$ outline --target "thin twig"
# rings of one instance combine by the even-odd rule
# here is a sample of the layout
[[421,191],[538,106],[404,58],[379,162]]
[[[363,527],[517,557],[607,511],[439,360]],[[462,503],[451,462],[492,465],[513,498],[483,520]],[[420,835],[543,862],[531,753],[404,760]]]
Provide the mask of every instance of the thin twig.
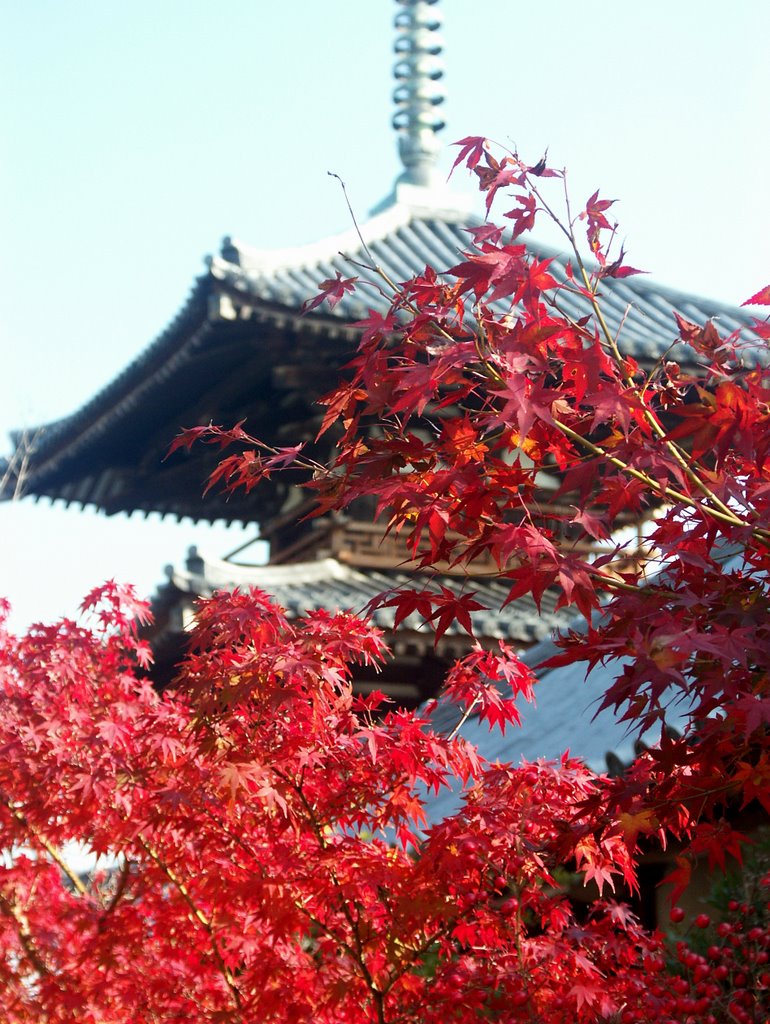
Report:
[[530,183],[530,188],[546,212],[568,238],[586,289],[593,313],[607,344],[610,348],[613,358],[620,369],[626,384],[640,401],[645,419],[688,478],[723,514],[730,515],[730,509],[695,471],[688,460],[686,452],[666,436],[666,430],[644,400],[644,392],[637,387],[629,370],[618,348],[617,338],[610,331],[599,303],[595,284],[588,272],[575,238],[565,178],[564,183],[569,229],[564,226],[557,215],[543,198],[536,186]]
[[477,695],[466,709],[456,725],[446,738],[448,742],[454,739],[462,727],[469,719],[474,709],[481,699]]
[[4,493],[9,484],[13,481],[13,491],[10,497],[12,501],[20,500],[24,494],[24,487],[29,471],[30,460],[34,451],[35,443],[43,431],[39,430],[32,434],[25,430],[21,434],[17,440],[15,449],[6,463],[4,471],[0,478],[0,493]]

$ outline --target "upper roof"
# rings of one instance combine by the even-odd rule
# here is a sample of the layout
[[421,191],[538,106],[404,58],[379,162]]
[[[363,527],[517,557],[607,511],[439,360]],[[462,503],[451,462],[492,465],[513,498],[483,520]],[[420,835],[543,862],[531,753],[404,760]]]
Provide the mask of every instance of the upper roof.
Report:
[[[164,463],[169,444],[181,428],[212,421],[229,425],[245,418],[252,433],[278,445],[313,439],[319,416],[315,400],[336,383],[338,372],[351,353],[357,332],[347,324],[389,304],[376,284],[362,286],[356,295],[346,295],[333,311],[319,310],[302,319],[301,305],[316,294],[321,282],[337,273],[377,281],[375,273],[363,269],[374,259],[394,282],[403,281],[431,266],[440,271],[453,266],[470,239],[464,228],[481,222],[442,182],[436,164],[441,147],[436,136],[444,125],[437,112],[444,100],[441,25],[438,0],[396,0],[393,126],[397,133],[402,169],[392,193],[361,228],[300,248],[264,251],[229,238],[195,283],[176,319],[117,377],[73,415],[13,438],[18,450],[34,438],[34,451],[0,464],[0,497],[18,496],[16,466],[24,462],[23,493],[94,505],[108,513],[139,510],[214,520],[266,521],[294,501],[290,485],[280,478],[248,495],[201,497],[204,481],[217,459],[211,451],[178,452]],[[697,323],[716,316],[729,333],[750,322],[750,317],[733,308],[660,287],[641,277],[604,281],[604,308],[610,330],[620,333],[625,350],[641,359],[656,359],[676,338],[671,308]],[[552,257],[551,271],[558,281],[565,279],[565,255],[530,241],[529,248],[540,259]],[[564,293],[559,300],[576,319],[588,311],[580,299]]]
[[[120,375],[73,415],[35,430],[35,447],[26,469],[25,492],[99,507],[108,513],[138,509],[195,518],[253,521],[273,516],[287,501],[288,489],[281,482],[250,495],[200,497],[212,461],[208,452],[178,453],[164,463],[167,447],[180,428],[207,422],[232,423],[245,418],[250,431],[280,445],[313,438],[320,413],[314,401],[336,382],[339,369],[351,354],[357,333],[350,323],[366,316],[369,309],[384,311],[389,303],[372,271],[365,270],[372,256],[392,280],[400,282],[430,266],[443,271],[455,264],[470,238],[464,227],[481,223],[449,192],[407,183],[398,185],[384,207],[360,227],[305,247],[261,251],[229,237],[196,282],[177,317]],[[739,309],[662,287],[641,276],[603,282],[604,311],[611,331],[620,333],[622,347],[641,361],[655,359],[677,339],[672,309],[697,323],[715,317],[725,332],[746,328],[752,319]],[[331,312],[324,307],[302,317],[301,305],[316,294],[320,283],[337,272],[364,282],[354,295],[347,294]],[[567,258],[564,254],[529,239],[528,248],[539,259],[552,257],[551,271],[558,280],[565,278]],[[571,317],[586,314],[581,298],[564,292],[560,298]]]
[[[225,239],[220,256],[209,260],[210,271],[238,292],[296,309],[317,293],[321,281],[340,273],[373,283],[360,286],[356,294],[346,293],[334,310],[334,316],[351,322],[365,315],[370,308],[384,312],[390,304],[375,273],[362,269],[370,261],[362,242],[392,281],[401,282],[431,266],[440,272],[454,265],[471,240],[467,228],[479,226],[484,221],[471,213],[461,197],[448,192],[398,186],[387,205],[366,222],[359,233],[354,229],[304,247],[276,250],[260,250],[233,239]],[[605,278],[599,295],[611,332],[619,335],[625,352],[640,360],[657,359],[678,337],[672,310],[698,323],[715,317],[726,333],[748,328],[754,318],[740,309],[661,286],[641,275],[623,279]],[[549,270],[560,284],[566,280],[567,253],[527,238],[527,250],[538,259],[553,259]],[[567,291],[560,293],[559,302],[570,317],[579,318],[590,310],[583,297]]]

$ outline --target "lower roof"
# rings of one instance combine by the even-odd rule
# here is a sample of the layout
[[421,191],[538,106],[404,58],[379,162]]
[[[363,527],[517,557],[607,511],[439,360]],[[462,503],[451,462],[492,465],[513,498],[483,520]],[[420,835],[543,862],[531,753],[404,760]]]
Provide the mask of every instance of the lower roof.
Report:
[[[572,618],[572,613],[555,610],[556,595],[546,592],[539,611],[532,597],[522,597],[503,607],[509,589],[504,579],[463,577],[398,570],[358,569],[333,558],[282,565],[243,565],[202,556],[195,548],[191,548],[184,566],[167,568],[168,582],[160,588],[153,602],[157,619],[167,618],[171,608],[185,605],[190,608],[194,599],[210,597],[215,591],[256,588],[268,593],[292,618],[314,610],[363,612],[374,598],[385,592],[402,588],[447,588],[457,595],[472,593],[484,609],[471,613],[474,634],[486,642],[504,640],[518,647],[528,647],[549,637]],[[398,636],[410,635],[433,648],[433,631],[418,614],[412,613],[399,625]],[[393,607],[377,607],[371,615],[373,623],[388,634],[393,630],[395,611]],[[466,634],[456,623],[447,630],[447,638],[466,639]]]

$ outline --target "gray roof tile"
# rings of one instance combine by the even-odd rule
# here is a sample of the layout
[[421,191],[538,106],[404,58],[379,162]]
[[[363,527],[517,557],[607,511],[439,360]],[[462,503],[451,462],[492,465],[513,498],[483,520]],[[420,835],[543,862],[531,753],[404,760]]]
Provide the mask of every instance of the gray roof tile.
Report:
[[[677,337],[672,307],[699,323],[716,316],[726,331],[744,329],[746,340],[759,341],[748,329],[751,316],[728,305],[665,289],[641,275],[619,280],[608,279],[601,285],[605,312],[611,331],[620,333],[622,347],[637,358],[657,358]],[[464,225],[482,223],[457,211],[412,210],[396,204],[362,226],[363,239],[383,270],[398,283],[430,266],[442,272],[457,264],[460,252],[470,246],[470,237]],[[230,242],[222,253],[239,268],[228,272],[234,282],[242,274],[241,287],[264,299],[274,298],[277,282],[285,282],[291,305],[298,307],[314,294],[321,281],[330,275],[329,256],[340,253],[348,259],[337,257],[333,264],[347,276],[368,277],[360,265],[371,261],[355,231],[313,246],[272,255]],[[528,250],[539,259],[552,258],[554,276],[564,281],[567,256],[562,252],[527,238]],[[563,293],[560,300],[570,316],[579,317],[588,311],[584,299]],[[331,315],[349,319],[356,299],[346,294]],[[388,300],[368,291],[366,303],[383,310]]]
[[[256,587],[268,593],[293,616],[320,609],[331,611],[346,610],[361,614],[372,599],[383,592],[404,587],[447,587],[457,594],[472,592],[485,609],[472,613],[474,632],[488,640],[503,639],[516,645],[528,645],[546,638],[569,621],[570,614],[555,611],[555,595],[546,593],[540,612],[531,598],[521,598],[501,609],[509,589],[502,580],[476,579],[444,575],[432,576],[399,570],[357,569],[331,558],[302,563],[258,566],[246,565],[202,557],[193,548],[185,566],[168,570],[170,585],[178,591],[193,597],[208,597],[217,590]],[[394,608],[377,608],[372,616],[374,623],[383,630],[393,629]],[[427,634],[432,630],[413,612],[399,628]],[[448,636],[465,636],[464,631],[456,624],[447,631]]]
[[[121,438],[131,435],[135,452],[142,451],[144,422],[155,422],[153,438],[172,437],[201,404],[194,394],[217,386],[217,373],[230,382],[241,379],[233,370],[276,329],[310,335],[316,327],[319,338],[329,341],[328,354],[344,363],[354,344],[355,332],[348,324],[365,316],[369,308],[385,312],[389,304],[376,275],[360,268],[371,260],[355,229],[312,245],[286,250],[261,251],[227,238],[219,255],[208,260],[208,271],[197,281],[185,306],[164,332],[110,384],[73,415],[42,427],[27,477],[27,492],[81,502],[100,502],[106,510],[155,509],[165,514],[229,518],[229,510],[211,500],[205,505],[185,492],[165,492],[166,478],[142,459],[141,481],[137,476],[138,461],[121,468],[123,455],[114,448]],[[764,355],[766,347],[749,329],[752,318],[742,310],[661,287],[641,276],[602,283],[608,326],[620,335],[622,349],[642,360],[655,360],[677,339],[672,306],[695,322],[717,317],[726,330],[743,329],[744,337]],[[441,272],[455,265],[471,239],[464,225],[481,222],[460,208],[431,206],[426,195],[420,206],[394,202],[360,227],[365,245],[396,281],[401,281],[430,265]],[[299,325],[301,305],[317,293],[320,282],[338,270],[345,276],[359,276],[362,284],[356,294],[346,294],[333,311],[322,305]],[[565,278],[566,255],[527,238],[528,249],[539,258],[552,258],[554,275]],[[565,292],[560,298],[567,312],[576,318],[588,312],[584,300]],[[211,359],[218,346],[228,349],[229,364]],[[232,519],[249,519],[244,502],[233,511]],[[240,339],[240,356],[229,338]],[[111,479],[105,492],[102,477]],[[193,392],[188,406],[183,395]],[[165,408],[168,422],[160,423]],[[109,491],[109,500],[98,497]]]

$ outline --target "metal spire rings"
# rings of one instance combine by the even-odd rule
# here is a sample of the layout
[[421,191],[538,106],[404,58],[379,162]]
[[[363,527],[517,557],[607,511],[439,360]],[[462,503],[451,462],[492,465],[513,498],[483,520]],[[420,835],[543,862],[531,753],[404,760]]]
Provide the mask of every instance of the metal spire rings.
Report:
[[398,133],[399,153],[404,169],[397,182],[413,185],[428,186],[438,183],[435,165],[440,146],[435,134],[445,125],[434,109],[444,102],[445,94],[440,81],[445,73],[440,57],[444,43],[437,31],[441,26],[441,18],[436,8],[437,0],[397,0],[399,10],[395,19],[397,34],[394,50],[398,59],[394,67],[394,76],[398,83],[393,95],[396,106],[393,124]]

